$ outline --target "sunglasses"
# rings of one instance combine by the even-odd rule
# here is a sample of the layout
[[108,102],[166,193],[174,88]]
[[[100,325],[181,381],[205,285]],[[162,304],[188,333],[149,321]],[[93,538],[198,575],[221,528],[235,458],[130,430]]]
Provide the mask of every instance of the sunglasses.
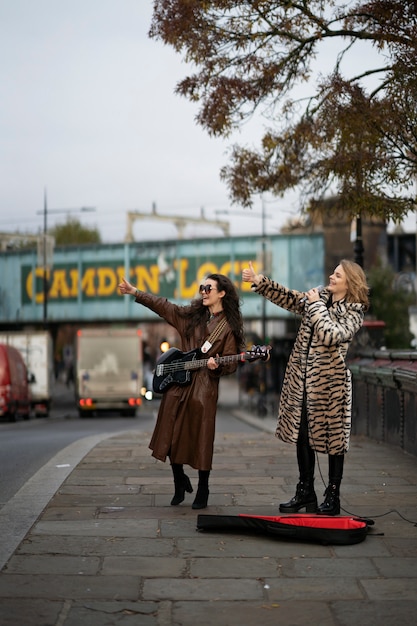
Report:
[[199,289],[199,293],[201,294],[205,293],[208,294],[213,290],[211,289],[216,289],[216,288],[209,284],[207,285],[200,285]]

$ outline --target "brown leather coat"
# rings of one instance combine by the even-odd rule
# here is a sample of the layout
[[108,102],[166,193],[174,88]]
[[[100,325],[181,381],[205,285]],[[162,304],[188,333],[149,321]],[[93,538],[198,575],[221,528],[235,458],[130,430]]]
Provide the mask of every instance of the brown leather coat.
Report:
[[[173,385],[163,394],[155,428],[149,446],[154,457],[164,462],[168,455],[173,463],[186,464],[198,470],[211,470],[214,444],[219,377],[234,372],[237,366],[236,362],[221,365],[215,370],[209,370],[206,366],[191,373],[191,384],[185,386]],[[219,319],[215,318],[207,325],[196,330],[192,339],[184,339],[185,320],[179,315],[180,307],[163,298],[139,291],[135,301],[152,310],[174,327],[181,337],[181,345],[177,347],[184,352],[201,347],[217,325]],[[208,353],[203,357],[232,355],[237,353],[237,343],[228,323],[225,328]]]

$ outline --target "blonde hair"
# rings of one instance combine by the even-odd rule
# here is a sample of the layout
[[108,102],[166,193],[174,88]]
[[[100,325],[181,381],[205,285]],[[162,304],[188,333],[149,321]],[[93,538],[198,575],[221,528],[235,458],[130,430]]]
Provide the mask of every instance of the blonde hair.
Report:
[[366,276],[361,266],[355,262],[345,259],[344,259],[339,262],[346,274],[347,288],[346,300],[349,302],[357,302],[362,303],[366,311],[369,307],[369,288],[367,284]]

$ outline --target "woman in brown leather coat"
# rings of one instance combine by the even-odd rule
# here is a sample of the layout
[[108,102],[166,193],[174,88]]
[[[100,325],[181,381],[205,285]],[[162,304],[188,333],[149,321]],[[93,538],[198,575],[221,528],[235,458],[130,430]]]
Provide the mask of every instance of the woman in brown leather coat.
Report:
[[[205,366],[192,372],[190,385],[172,384],[163,394],[154,431],[149,446],[154,457],[161,461],[170,460],[174,478],[175,492],[170,505],[178,505],[185,499],[185,492],[191,493],[193,489],[188,476],[184,473],[183,465],[187,464],[198,470],[199,478],[197,493],[191,508],[200,509],[207,507],[209,492],[208,484],[212,463],[215,432],[215,421],[217,406],[219,377],[235,372],[237,360],[220,364],[213,358],[239,354],[244,346],[243,327],[239,298],[236,288],[227,276],[220,274],[210,274],[200,287],[200,295],[187,306],[179,306],[162,297],[138,290],[125,279],[119,285],[120,293],[135,296],[135,301],[151,309],[177,330],[181,339],[180,351],[186,352],[198,348],[203,348]],[[224,318],[225,324],[218,336],[208,343],[210,336]]]

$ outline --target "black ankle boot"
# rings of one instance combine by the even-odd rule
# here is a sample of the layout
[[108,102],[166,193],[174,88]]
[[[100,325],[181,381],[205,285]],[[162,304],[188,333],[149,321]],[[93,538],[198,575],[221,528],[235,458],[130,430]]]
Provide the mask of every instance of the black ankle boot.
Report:
[[192,509],[203,509],[207,507],[208,499],[209,495],[209,491],[208,487],[204,486],[198,486],[198,487],[195,499],[192,505]]
[[209,494],[209,490],[208,486],[209,482],[210,471],[203,470],[199,470],[199,478],[198,487],[195,499],[192,505],[192,509],[203,509],[207,507],[207,505]]
[[171,501],[171,505],[174,506],[178,505],[184,501],[185,496],[185,492],[192,493],[193,489],[189,477],[184,473],[182,464],[171,463],[171,466],[174,478],[175,492],[173,497]]
[[317,509],[317,497],[314,490],[313,481],[300,481],[297,486],[295,496],[289,501],[285,503],[281,503],[279,506],[279,511],[283,513],[296,513],[301,509],[305,508],[307,513],[314,513]]
[[317,514],[332,516],[339,515],[340,513],[339,485],[333,483],[331,481],[325,491],[325,499],[323,503],[319,506],[317,510]]

